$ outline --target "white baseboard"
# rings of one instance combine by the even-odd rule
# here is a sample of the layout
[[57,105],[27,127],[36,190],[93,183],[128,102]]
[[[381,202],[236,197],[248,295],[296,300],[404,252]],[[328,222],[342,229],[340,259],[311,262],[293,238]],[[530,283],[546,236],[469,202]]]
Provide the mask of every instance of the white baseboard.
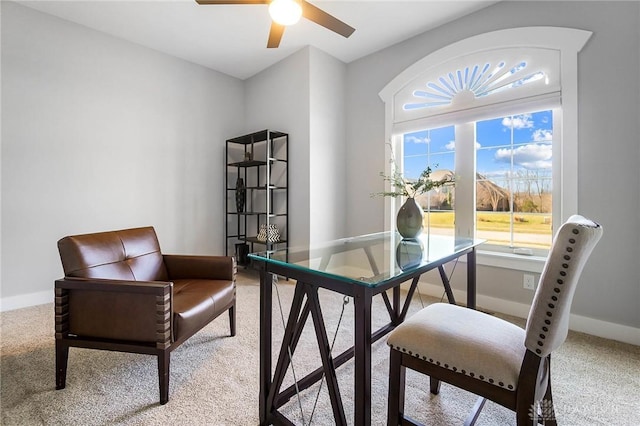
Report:
[[27,307],[50,303],[54,302],[54,294],[53,290],[32,293],[21,295],[0,298],[0,312],[10,311]]
[[[640,328],[633,327],[609,322],[573,314],[571,314],[569,326],[571,330],[609,339],[640,346]],[[527,318],[530,309],[529,305],[478,294],[477,297],[477,305],[487,310],[496,312],[521,318]],[[443,293],[442,285],[438,285],[422,282],[420,284],[421,293],[440,298]],[[466,292],[454,290],[454,295],[457,301],[462,301],[466,300]]]

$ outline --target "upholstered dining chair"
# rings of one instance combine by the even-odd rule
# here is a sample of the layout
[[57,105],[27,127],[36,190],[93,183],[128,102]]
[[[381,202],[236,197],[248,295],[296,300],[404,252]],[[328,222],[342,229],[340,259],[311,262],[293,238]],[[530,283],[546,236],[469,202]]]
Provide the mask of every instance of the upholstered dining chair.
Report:
[[575,214],[563,224],[556,234],[531,306],[525,329],[486,313],[446,303],[435,303],[424,308],[395,329],[389,336],[387,342],[391,349],[390,353],[388,425],[420,424],[404,414],[405,375],[408,368],[430,376],[430,392],[437,395],[442,381],[480,396],[465,424],[474,424],[487,399],[515,411],[517,426],[535,424],[539,422],[555,425],[550,376],[551,353],[565,341],[568,331],[570,308],[578,280],[586,262],[603,232],[601,225]]

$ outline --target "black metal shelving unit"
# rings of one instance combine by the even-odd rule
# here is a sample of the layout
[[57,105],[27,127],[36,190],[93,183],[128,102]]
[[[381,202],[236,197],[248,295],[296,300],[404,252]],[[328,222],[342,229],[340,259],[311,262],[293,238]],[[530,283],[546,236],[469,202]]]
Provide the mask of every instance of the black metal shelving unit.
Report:
[[[226,140],[225,207],[225,254],[235,253],[239,265],[247,265],[248,261],[246,255],[252,252],[276,249],[280,245],[285,245],[289,237],[289,222],[288,218],[289,196],[288,156],[289,134],[279,131],[264,130]],[[261,226],[275,225],[281,235],[278,241],[263,241],[257,238]],[[244,199],[243,208],[238,207],[236,200],[238,194]],[[239,189],[237,185],[239,177],[245,185]]]

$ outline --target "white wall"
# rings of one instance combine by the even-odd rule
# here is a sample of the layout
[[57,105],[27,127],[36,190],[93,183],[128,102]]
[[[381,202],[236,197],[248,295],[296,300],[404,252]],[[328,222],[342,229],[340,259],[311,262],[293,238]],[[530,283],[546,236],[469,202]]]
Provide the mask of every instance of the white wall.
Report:
[[155,226],[164,251],[218,254],[223,251],[223,189],[224,139],[243,130],[244,111],[243,81],[103,34],[9,2],[2,2],[2,261],[1,294],[4,310],[31,300],[50,301],[53,295],[53,281],[63,275],[55,242],[64,235],[149,225]]
[[309,239],[310,178],[309,174],[310,164],[309,140],[310,127],[309,48],[304,48],[276,64],[245,81],[246,124],[244,133],[267,129],[281,131],[289,134],[289,217],[290,245],[297,246],[308,243]]
[[245,81],[245,98],[247,114],[247,132],[261,130],[269,126],[273,129],[289,133],[290,139],[289,153],[290,201],[289,210],[291,247],[344,236],[346,213],[344,202],[346,197],[345,172],[345,104],[344,100],[346,68],[345,64],[316,48],[306,47],[278,63]]
[[[348,232],[353,235],[383,229],[383,200],[369,198],[369,193],[383,190],[383,184],[376,174],[384,169],[384,105],[378,97],[379,91],[401,71],[435,50],[471,36],[499,29],[528,26],[559,26],[589,30],[595,33],[579,55],[579,187],[578,212],[604,224],[604,235],[586,268],[576,294],[572,311],[579,316],[638,329],[640,325],[640,276],[637,271],[640,236],[640,193],[637,186],[640,179],[640,146],[638,142],[640,109],[640,2],[524,2],[502,2],[351,63],[347,66],[347,133],[348,137],[347,158],[361,160],[351,163],[347,170],[349,206]],[[533,294],[522,289],[522,273],[484,266],[478,270],[478,290],[482,297],[499,299],[527,306]],[[462,289],[464,282],[464,269],[459,268],[453,284]]]
[[333,57],[318,49],[312,48],[310,52],[310,159],[310,237],[310,241],[319,242],[344,237],[348,212],[346,202],[347,197],[346,172],[347,162],[345,157],[347,143],[346,132],[345,89],[346,65]]

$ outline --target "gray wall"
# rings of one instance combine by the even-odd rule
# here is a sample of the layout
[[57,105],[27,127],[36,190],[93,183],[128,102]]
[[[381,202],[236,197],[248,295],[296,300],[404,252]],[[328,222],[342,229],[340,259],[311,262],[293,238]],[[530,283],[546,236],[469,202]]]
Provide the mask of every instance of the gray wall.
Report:
[[290,220],[291,246],[299,246],[311,242],[343,237],[346,220],[344,205],[346,187],[344,183],[345,167],[345,104],[344,99],[346,71],[345,64],[322,51],[312,47],[306,47],[245,81],[245,94],[247,130],[252,131],[268,127],[290,133],[289,155],[290,199],[289,214]]
[[346,150],[347,142],[345,138],[346,126],[345,95],[346,65],[319,49],[311,48],[310,87],[310,184],[307,189],[310,194],[310,241],[319,242],[344,237],[347,217],[346,202]]
[[[353,235],[380,230],[383,226],[383,200],[369,198],[370,193],[382,190],[382,181],[376,176],[384,167],[384,105],[378,97],[379,91],[400,72],[433,51],[465,38],[494,30],[527,26],[560,26],[588,30],[595,33],[579,55],[579,212],[602,223],[605,230],[604,236],[587,266],[575,297],[572,311],[577,315],[640,328],[640,280],[637,268],[640,243],[640,174],[638,164],[640,157],[639,128],[640,104],[640,2],[521,2],[500,3],[349,64],[347,70],[347,158],[362,158],[362,162],[350,162],[347,170],[349,186],[349,207],[348,232]],[[478,287],[481,294],[525,304],[531,303],[532,294],[522,289],[522,273],[498,268],[480,267],[478,274]],[[455,287],[463,288],[464,269],[456,272]]]
[[67,234],[150,225],[155,226],[165,252],[222,253],[224,233],[222,226],[223,203],[224,139],[243,131],[244,112],[243,81],[100,33],[9,2],[2,2],[2,287],[1,298],[32,293],[44,294],[51,301],[53,280],[63,275],[55,242]]
[[309,241],[309,184],[310,180],[309,173],[310,166],[309,141],[310,122],[309,109],[310,102],[309,61],[310,50],[305,48],[245,81],[246,97],[245,95],[247,130],[252,131],[268,128],[289,133],[289,202],[289,225],[291,244],[300,245]]

